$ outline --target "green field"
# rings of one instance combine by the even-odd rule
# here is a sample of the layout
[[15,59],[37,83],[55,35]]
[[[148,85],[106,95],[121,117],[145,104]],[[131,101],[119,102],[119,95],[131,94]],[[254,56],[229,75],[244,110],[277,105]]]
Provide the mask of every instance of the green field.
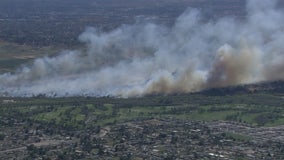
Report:
[[[202,121],[209,121],[220,120],[233,121],[251,124],[257,126],[275,126],[284,124],[284,101],[281,95],[277,94],[260,93],[256,94],[245,94],[222,96],[211,96],[200,94],[191,94],[167,96],[152,96],[141,98],[133,98],[125,99],[105,97],[106,98],[83,98],[85,97],[60,98],[1,98],[2,103],[0,109],[0,117],[11,117],[25,119],[42,123],[46,123],[64,127],[81,129],[99,125],[101,126],[113,124],[120,122],[131,121],[136,119],[159,118],[165,118],[188,119]],[[7,99],[12,100],[15,102],[7,102]]]

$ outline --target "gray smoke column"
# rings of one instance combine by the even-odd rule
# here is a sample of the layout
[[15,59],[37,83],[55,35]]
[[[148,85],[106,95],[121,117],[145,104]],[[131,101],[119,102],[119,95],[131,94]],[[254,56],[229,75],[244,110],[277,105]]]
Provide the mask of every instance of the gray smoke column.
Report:
[[86,44],[86,49],[75,51],[65,51],[55,57],[46,57],[37,59],[30,65],[20,68],[14,73],[8,73],[0,75],[0,85],[1,93],[11,96],[31,96],[41,94],[49,96],[110,96],[127,97],[158,93],[165,94],[194,92],[210,87],[220,87],[232,85],[284,79],[284,14],[282,9],[276,8],[277,1],[271,0],[248,0],[247,5],[247,18],[242,20],[226,17],[213,21],[205,22],[200,12],[195,9],[189,9],[179,16],[172,27],[167,27],[151,23],[147,23],[131,25],[124,25],[110,32],[105,33],[89,27],[78,39]]

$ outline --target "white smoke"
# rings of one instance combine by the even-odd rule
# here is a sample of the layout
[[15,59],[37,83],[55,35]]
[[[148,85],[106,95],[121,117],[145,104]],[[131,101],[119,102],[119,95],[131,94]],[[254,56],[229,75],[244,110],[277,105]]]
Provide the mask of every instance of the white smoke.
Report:
[[14,73],[8,73],[0,75],[0,85],[1,93],[11,96],[31,96],[41,94],[49,96],[120,96],[124,97],[135,96],[142,96],[147,94],[160,93],[164,94],[193,92],[210,87],[216,87],[264,81],[284,79],[284,27],[284,14],[282,9],[276,8],[277,0],[249,0],[247,4],[247,16],[245,20],[238,20],[227,16],[214,21],[205,22],[200,12],[195,9],[189,9],[176,19],[176,23],[170,28],[165,26],[149,23],[130,25],[124,25],[110,32],[101,32],[93,28],[89,28],[78,38],[85,43],[88,49],[80,51],[66,51],[55,57],[47,57],[36,59],[31,65],[20,68]]

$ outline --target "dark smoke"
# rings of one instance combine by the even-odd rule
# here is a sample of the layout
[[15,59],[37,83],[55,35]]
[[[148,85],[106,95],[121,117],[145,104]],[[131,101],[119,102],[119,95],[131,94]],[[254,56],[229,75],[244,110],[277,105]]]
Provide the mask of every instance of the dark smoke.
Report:
[[130,25],[124,25],[108,33],[104,33],[90,27],[78,38],[87,45],[86,51],[66,51],[55,57],[46,57],[35,60],[32,65],[20,68],[14,73],[8,73],[0,75],[0,84],[1,92],[10,96],[31,96],[41,94],[49,96],[106,96],[106,95],[123,97],[136,96],[142,96],[146,94],[160,93],[164,94],[194,92],[210,87],[220,87],[239,84],[252,83],[261,81],[280,80],[284,78],[284,14],[282,9],[276,8],[277,0],[248,0],[247,5],[247,16],[245,20],[239,20],[227,17],[205,23],[200,12],[195,9],[189,9],[182,14],[171,28],[151,23]]

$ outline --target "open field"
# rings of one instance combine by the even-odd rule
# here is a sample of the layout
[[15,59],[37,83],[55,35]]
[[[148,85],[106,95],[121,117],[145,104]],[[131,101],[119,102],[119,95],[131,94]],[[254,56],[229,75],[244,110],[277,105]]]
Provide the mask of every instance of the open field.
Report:
[[73,49],[77,47],[72,48],[68,48],[61,46],[50,46],[40,47],[28,45],[20,45],[15,43],[5,42],[0,40],[0,73],[13,72],[17,68],[21,66],[22,65],[26,65],[30,62],[36,58],[47,56],[51,56],[58,55],[58,54],[66,49]]
[[143,98],[132,98],[128,99],[112,98],[86,98],[82,97],[70,98],[7,98],[2,98],[1,111],[2,116],[7,115],[13,116],[8,112],[21,115],[20,117],[29,117],[30,120],[46,123],[52,123],[65,126],[82,128],[94,125],[107,125],[142,118],[164,118],[173,117],[179,119],[189,119],[202,121],[223,120],[233,121],[246,123],[257,126],[271,126],[284,125],[284,102],[283,95],[279,94],[261,93],[255,94],[244,94],[221,96],[214,96],[198,94],[179,95],[167,96],[151,96]]

